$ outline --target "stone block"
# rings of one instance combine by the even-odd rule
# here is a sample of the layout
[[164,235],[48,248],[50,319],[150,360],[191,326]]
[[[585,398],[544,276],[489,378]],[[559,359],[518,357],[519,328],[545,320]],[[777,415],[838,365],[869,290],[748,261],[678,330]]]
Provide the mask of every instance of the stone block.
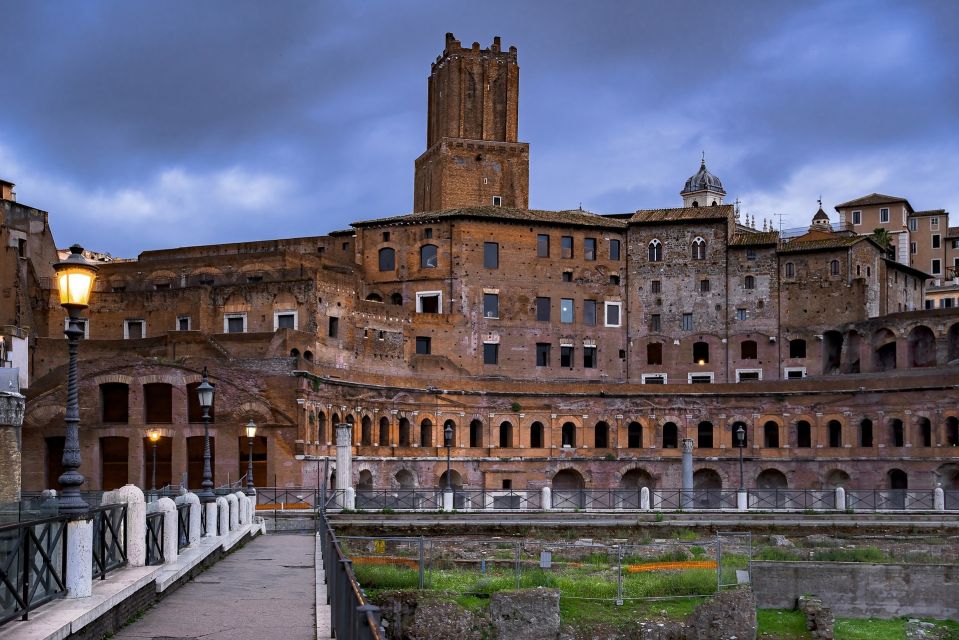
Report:
[[555,640],[559,637],[560,625],[559,605],[560,594],[557,589],[534,589],[496,592],[490,598],[490,618],[494,638],[501,640]]

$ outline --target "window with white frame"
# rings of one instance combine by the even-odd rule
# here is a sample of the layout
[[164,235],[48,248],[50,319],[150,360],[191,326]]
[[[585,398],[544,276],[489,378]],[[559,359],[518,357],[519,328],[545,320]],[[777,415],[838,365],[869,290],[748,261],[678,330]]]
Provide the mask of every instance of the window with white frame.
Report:
[[247,330],[247,313],[228,313],[224,314],[223,333],[245,333]]
[[667,373],[650,373],[648,374],[642,374],[641,378],[642,384],[667,384]]
[[937,249],[941,247],[941,235],[939,234],[933,234],[932,237],[932,247],[933,249]]
[[146,324],[145,320],[139,319],[124,320],[124,339],[140,339],[146,337]]
[[800,379],[806,376],[806,367],[785,367],[784,370],[784,377],[787,379]]
[[[83,331],[83,338],[88,340],[89,336],[89,322],[87,318],[81,318],[77,320],[77,323]],[[68,329],[70,322],[69,318],[64,318],[64,330]]]
[[191,316],[178,316],[176,323],[176,331],[191,331]]
[[931,230],[938,230],[939,228],[939,218],[937,217],[931,217],[930,220],[930,226]]
[[295,309],[290,309],[286,310],[278,310],[274,311],[274,331],[281,329],[291,329],[296,330],[298,327],[298,315]]
[[707,373],[688,373],[688,384],[711,384],[714,379],[714,373],[711,372]]
[[910,218],[908,221],[908,229],[913,232],[917,231],[918,227],[918,220],[915,218]]
[[862,212],[857,210],[852,212],[852,225],[862,225]]
[[736,369],[736,382],[757,381],[762,380],[762,369]]
[[605,302],[605,326],[610,327],[621,327],[621,312],[622,302]]
[[416,293],[416,313],[442,313],[442,291],[424,291]]
[[880,223],[887,223],[890,221],[889,208],[880,208]]

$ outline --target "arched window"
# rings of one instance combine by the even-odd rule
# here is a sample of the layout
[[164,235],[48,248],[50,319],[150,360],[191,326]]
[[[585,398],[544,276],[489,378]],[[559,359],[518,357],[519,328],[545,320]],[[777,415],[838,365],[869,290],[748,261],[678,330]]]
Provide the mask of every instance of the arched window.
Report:
[[443,439],[443,445],[446,446],[446,435],[448,429],[450,432],[450,446],[457,447],[456,423],[452,420],[448,420],[444,422],[442,435]]
[[399,446],[408,447],[411,445],[411,426],[410,421],[404,417],[399,420]]
[[662,446],[664,449],[669,448],[678,448],[678,429],[676,424],[672,422],[667,422],[663,425],[662,436]]
[[513,448],[513,426],[509,421],[505,421],[500,424],[499,431],[499,446],[502,448]]
[[389,419],[385,417],[381,417],[379,421],[379,431],[378,446],[390,446],[390,426]]
[[650,262],[657,262],[662,261],[662,243],[658,239],[654,239],[649,243],[648,248],[648,258]]
[[576,440],[575,436],[576,428],[575,423],[567,422],[562,425],[561,437],[562,439],[562,447],[576,447]]
[[709,345],[705,342],[695,342],[693,346],[693,362],[696,364],[709,364]]
[[793,262],[785,262],[785,277],[792,278],[790,277],[795,277],[795,266]]
[[842,426],[840,422],[835,420],[830,420],[827,425],[828,431],[829,447],[834,448],[842,447]]
[[422,246],[420,250],[420,269],[433,268],[437,268],[437,245],[428,244]]
[[860,446],[865,447],[873,447],[873,424],[871,420],[866,418],[860,421]]
[[594,430],[594,447],[600,449],[609,447],[609,427],[608,423],[601,421],[596,424]]
[[396,305],[403,305],[403,299],[402,294],[398,293],[399,292],[394,292],[390,297],[391,304]]
[[321,411],[317,416],[316,429],[316,441],[320,444],[327,444],[326,427],[327,418],[325,413]]
[[628,425],[627,440],[627,444],[628,448],[642,448],[642,425],[637,422],[632,422]]
[[809,422],[802,420],[797,423],[797,447],[802,448],[811,448],[811,426]]
[[377,293],[373,292],[366,296],[366,301],[382,303],[383,301],[382,297]]
[[779,427],[777,423],[773,421],[767,421],[764,426],[764,447],[769,448],[779,448]]
[[758,349],[757,342],[752,340],[746,340],[741,343],[741,359],[757,359],[758,355]]
[[749,427],[743,422],[739,421],[732,424],[731,430],[732,432],[732,441],[733,447],[746,447],[748,443],[748,433]]
[[897,447],[904,447],[904,429],[902,420],[898,419],[892,419],[890,424],[892,440],[892,446]]
[[751,275],[747,275],[744,279],[744,289],[751,290],[755,289],[755,277]]
[[541,422],[537,421],[530,426],[530,448],[540,448],[544,447],[544,426]]
[[697,237],[693,240],[692,247],[691,256],[693,260],[705,260],[706,254],[706,241],[701,237]]
[[433,447],[433,434],[432,423],[430,419],[425,419],[421,421],[420,430],[420,447]]
[[697,431],[697,446],[700,448],[714,448],[714,437],[713,439],[714,428],[712,423],[708,421],[703,421],[698,424]]
[[481,447],[483,442],[483,423],[479,420],[472,420],[470,424],[470,447]]
[[395,249],[388,247],[379,250],[379,271],[382,272],[395,271]]
[[840,265],[838,260],[832,260],[830,263],[830,275],[835,276],[840,275]]

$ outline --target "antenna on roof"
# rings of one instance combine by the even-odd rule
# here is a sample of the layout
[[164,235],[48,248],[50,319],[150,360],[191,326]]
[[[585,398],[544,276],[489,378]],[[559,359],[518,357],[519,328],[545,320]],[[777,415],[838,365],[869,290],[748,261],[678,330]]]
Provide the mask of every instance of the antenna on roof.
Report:
[[580,202],[578,207],[581,212],[583,210],[582,205],[582,203]]
[[819,208],[822,209],[822,200],[821,193],[818,199]]
[[705,152],[703,149],[702,154],[702,159],[701,161],[703,166],[705,166]]
[[775,217],[778,217],[779,221],[779,232],[782,233],[783,225],[783,220],[784,214],[780,212],[779,213],[775,213],[771,214]]

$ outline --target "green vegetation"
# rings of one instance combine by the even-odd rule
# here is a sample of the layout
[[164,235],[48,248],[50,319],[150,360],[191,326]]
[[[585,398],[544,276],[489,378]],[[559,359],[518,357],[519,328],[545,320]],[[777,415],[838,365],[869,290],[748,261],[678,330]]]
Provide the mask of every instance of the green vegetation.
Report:
[[806,628],[805,615],[801,612],[794,610],[760,609],[757,613],[757,636],[761,638],[774,638],[781,640],[806,639],[810,637]]
[[852,562],[875,563],[885,563],[894,561],[889,555],[877,547],[867,547],[848,549],[820,549],[813,551],[811,557],[807,554],[799,551],[774,547],[767,547],[760,549],[756,555],[756,559],[774,561],[803,561],[808,560],[824,562]]
[[[887,620],[883,619],[861,619],[839,618],[835,622],[834,631],[836,640],[900,640],[905,637],[905,618]],[[805,640],[811,637],[805,627],[805,617],[801,612],[793,610],[763,609],[757,611],[757,636],[769,640]],[[924,619],[951,630],[951,638],[959,640],[959,623],[949,621]]]

